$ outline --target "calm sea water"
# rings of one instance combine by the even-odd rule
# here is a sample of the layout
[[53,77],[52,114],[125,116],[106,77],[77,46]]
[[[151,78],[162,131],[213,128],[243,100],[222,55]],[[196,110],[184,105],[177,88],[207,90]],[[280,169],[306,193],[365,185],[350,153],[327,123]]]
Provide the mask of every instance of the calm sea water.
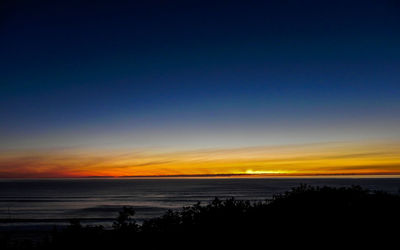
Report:
[[397,193],[400,189],[400,178],[385,178],[368,179],[364,178],[324,179],[317,178],[307,179],[241,179],[236,179],[68,179],[24,180],[0,180],[0,229],[24,227],[47,227],[57,225],[67,225],[70,218],[81,218],[84,224],[100,224],[109,225],[122,206],[132,206],[136,211],[136,218],[139,222],[144,219],[157,216],[169,209],[178,209],[184,206],[191,205],[199,201],[204,204],[216,197],[222,198],[233,197],[239,199],[255,201],[268,199],[274,195],[288,190],[303,183],[318,186],[346,186],[357,185],[374,190],[383,190]]

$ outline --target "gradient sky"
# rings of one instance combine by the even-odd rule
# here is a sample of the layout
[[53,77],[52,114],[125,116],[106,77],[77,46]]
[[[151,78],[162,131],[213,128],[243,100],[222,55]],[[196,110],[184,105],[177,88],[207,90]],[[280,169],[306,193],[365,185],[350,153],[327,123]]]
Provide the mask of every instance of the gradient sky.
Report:
[[[400,172],[400,3],[396,1],[1,1],[0,17],[0,177],[32,177],[110,175],[208,174],[259,172],[333,173]],[[292,167],[286,162],[299,154],[326,160],[315,164],[305,160]],[[340,147],[326,158],[327,148],[314,145],[333,145]],[[213,159],[214,152],[226,152],[223,163]],[[349,162],[337,162],[335,170],[331,163],[346,156]],[[270,158],[281,161],[279,166],[267,163]],[[291,155],[283,154],[282,148],[290,147]],[[123,160],[124,170],[114,168]]]

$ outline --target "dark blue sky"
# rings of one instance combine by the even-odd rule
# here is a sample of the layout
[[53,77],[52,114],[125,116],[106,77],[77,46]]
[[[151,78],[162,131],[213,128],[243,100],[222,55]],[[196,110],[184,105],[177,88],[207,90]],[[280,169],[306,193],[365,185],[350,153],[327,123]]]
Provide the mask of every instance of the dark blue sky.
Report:
[[147,146],[206,147],[298,143],[396,137],[400,131],[400,4],[396,1],[228,1],[80,1],[11,1],[2,3],[0,25],[0,148],[87,146],[96,147],[106,145],[136,147]]

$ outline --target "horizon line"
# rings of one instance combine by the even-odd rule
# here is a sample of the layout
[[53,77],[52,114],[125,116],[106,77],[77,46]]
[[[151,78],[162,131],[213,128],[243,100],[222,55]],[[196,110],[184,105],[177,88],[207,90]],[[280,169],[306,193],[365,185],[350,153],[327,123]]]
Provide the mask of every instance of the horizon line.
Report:
[[150,178],[161,178],[159,179],[168,178],[232,178],[247,178],[245,177],[254,178],[268,178],[291,177],[349,177],[353,177],[357,176],[361,178],[364,177],[385,177],[383,176],[392,177],[400,177],[400,172],[396,172],[388,173],[382,172],[380,173],[308,173],[296,174],[292,173],[256,174],[245,174],[247,173],[239,174],[192,174],[184,175],[186,174],[178,175],[140,175],[118,176],[55,176],[33,177],[0,177],[0,179],[97,179],[95,178],[102,179],[133,178],[143,179]]

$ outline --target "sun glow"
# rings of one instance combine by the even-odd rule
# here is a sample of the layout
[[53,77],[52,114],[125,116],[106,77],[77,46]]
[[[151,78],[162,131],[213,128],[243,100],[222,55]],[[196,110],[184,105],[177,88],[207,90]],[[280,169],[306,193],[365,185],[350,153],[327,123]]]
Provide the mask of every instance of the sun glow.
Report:
[[293,173],[293,172],[278,170],[267,170],[269,171],[263,170],[258,170],[256,171],[249,169],[242,174],[257,175],[266,175],[283,174],[288,174]]

